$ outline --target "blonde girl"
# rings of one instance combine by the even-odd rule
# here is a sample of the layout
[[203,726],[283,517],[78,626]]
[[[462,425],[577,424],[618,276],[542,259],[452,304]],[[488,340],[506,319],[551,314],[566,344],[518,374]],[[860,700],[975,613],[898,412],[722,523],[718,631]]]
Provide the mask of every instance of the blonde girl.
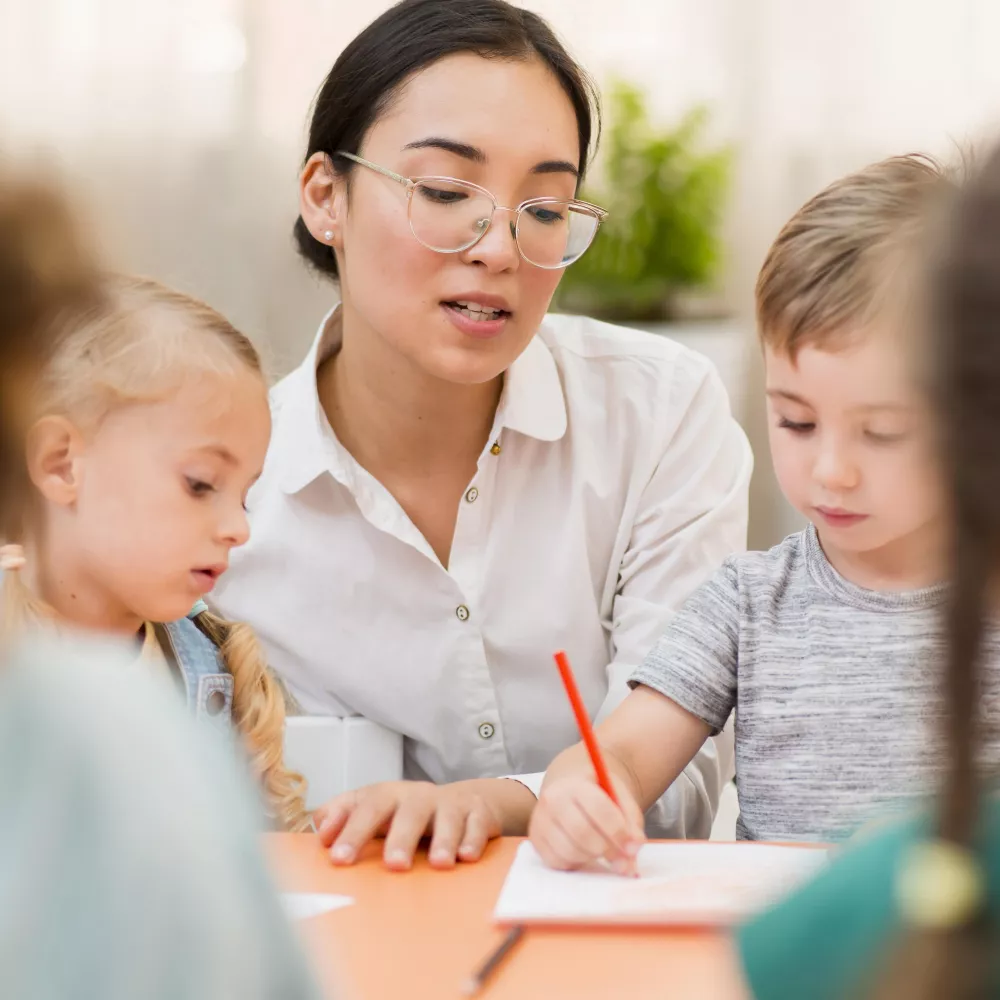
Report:
[[145,279],[109,279],[99,304],[61,336],[46,365],[25,452],[32,497],[5,531],[9,542],[0,556],[4,571],[0,631],[10,635],[34,621],[66,621],[80,627],[135,637],[144,665],[174,677],[194,711],[216,725],[231,725],[242,737],[272,822],[282,829],[301,830],[310,825],[303,801],[304,780],[283,767],[284,693],[267,668],[254,635],[246,625],[227,622],[211,613],[203,600],[228,565],[229,553],[248,539],[245,498],[262,467],[270,433],[267,390],[259,358],[251,343],[219,314],[201,302]]

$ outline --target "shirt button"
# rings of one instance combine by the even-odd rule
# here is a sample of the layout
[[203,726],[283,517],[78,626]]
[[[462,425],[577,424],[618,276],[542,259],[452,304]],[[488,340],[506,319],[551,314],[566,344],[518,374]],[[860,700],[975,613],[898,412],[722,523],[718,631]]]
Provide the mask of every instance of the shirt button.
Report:
[[479,490],[475,487],[471,487],[465,495],[465,500],[469,503],[474,503],[479,495]]
[[459,620],[464,622],[469,619],[470,615],[469,609],[464,605],[459,605],[456,609],[456,614]]
[[206,711],[209,716],[216,716],[222,711],[226,703],[226,699],[224,693],[220,690],[211,691],[205,702]]
[[491,454],[495,456],[499,455],[501,452],[501,446],[498,442],[494,442],[490,449]]
[[482,722],[478,728],[479,735],[482,739],[487,740],[491,739],[495,732],[494,726],[488,722]]

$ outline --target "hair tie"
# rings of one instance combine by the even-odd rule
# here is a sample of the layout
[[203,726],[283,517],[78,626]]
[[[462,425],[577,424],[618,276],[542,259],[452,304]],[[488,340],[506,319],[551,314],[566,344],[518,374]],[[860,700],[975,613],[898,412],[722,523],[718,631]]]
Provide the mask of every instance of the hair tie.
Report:
[[23,568],[26,564],[26,560],[23,547],[17,544],[7,544],[0,547],[0,570],[5,571],[17,571]]
[[985,877],[979,861],[971,850],[943,840],[933,840],[914,844],[906,853],[897,872],[896,885],[897,902],[904,919],[913,926],[937,930],[960,926],[970,921],[983,904],[985,893]]
[[190,620],[204,613],[208,613],[210,609],[207,604],[203,599],[198,599],[193,606],[187,616]]

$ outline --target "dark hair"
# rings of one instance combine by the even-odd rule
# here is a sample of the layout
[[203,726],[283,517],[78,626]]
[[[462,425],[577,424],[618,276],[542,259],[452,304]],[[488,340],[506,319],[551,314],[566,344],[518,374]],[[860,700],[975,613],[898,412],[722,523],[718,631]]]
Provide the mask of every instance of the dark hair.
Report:
[[[935,327],[939,418],[952,510],[952,582],[947,621],[948,646],[944,687],[947,705],[946,743],[948,766],[940,799],[936,835],[946,842],[974,851],[983,792],[990,776],[979,773],[976,754],[982,720],[978,696],[986,620],[990,619],[1000,577],[1000,298],[1000,151],[998,147],[960,193],[946,235],[944,260],[937,275]],[[994,995],[991,988],[992,958],[997,952],[1000,927],[983,911],[961,926],[940,931],[912,930],[903,940],[888,968],[880,996],[909,1000],[970,1000]]]
[[0,541],[11,536],[13,509],[26,487],[23,463],[23,423],[37,377],[63,323],[86,310],[98,296],[98,278],[67,205],[59,195],[44,182],[0,170]]
[[[357,153],[367,132],[390,103],[409,75],[447,56],[468,51],[485,57],[515,59],[538,57],[552,70],[573,104],[579,131],[579,170],[582,177],[601,128],[596,87],[582,68],[574,61],[543,18],[501,0],[402,0],[375,20],[349,43],[339,56],[323,84],[314,105],[305,160],[320,151],[331,155],[338,150]],[[313,237],[300,216],[293,227],[299,254],[322,273],[334,278],[339,275],[333,249]],[[349,173],[352,164],[341,159],[333,161],[337,172]]]

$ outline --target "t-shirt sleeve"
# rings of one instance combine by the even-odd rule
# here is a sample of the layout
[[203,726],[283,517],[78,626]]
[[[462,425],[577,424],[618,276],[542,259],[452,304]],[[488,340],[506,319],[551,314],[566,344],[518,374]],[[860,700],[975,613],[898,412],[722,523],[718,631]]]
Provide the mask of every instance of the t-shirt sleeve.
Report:
[[738,573],[735,561],[731,559],[706,583],[696,591],[672,620],[668,628],[629,680],[630,688],[645,685],[663,694],[711,726],[715,735],[722,730],[735,704],[738,660],[740,620],[740,598]]

